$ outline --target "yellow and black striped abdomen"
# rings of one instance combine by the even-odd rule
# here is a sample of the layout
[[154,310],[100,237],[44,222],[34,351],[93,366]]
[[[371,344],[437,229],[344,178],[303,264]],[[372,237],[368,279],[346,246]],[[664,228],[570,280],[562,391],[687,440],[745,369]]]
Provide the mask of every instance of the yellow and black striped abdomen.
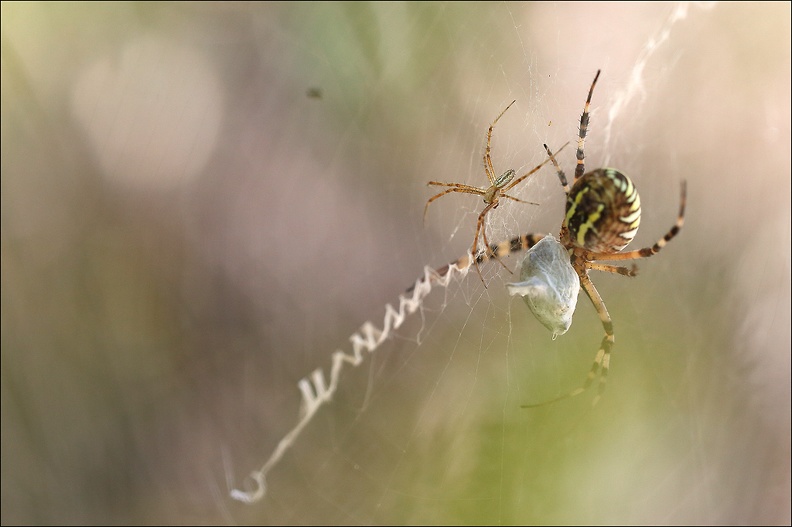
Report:
[[597,253],[616,253],[625,248],[636,235],[640,222],[641,208],[639,195],[631,180],[624,174],[612,168],[602,168],[588,172],[575,182],[568,195],[564,225],[568,228],[569,241],[579,247]]

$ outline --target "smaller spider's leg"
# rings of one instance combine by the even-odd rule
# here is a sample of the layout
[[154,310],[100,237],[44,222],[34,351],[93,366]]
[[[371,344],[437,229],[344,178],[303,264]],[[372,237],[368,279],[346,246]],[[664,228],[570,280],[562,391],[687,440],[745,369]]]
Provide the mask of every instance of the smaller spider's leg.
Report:
[[489,258],[495,259],[499,263],[511,274],[514,272],[502,261],[500,257],[501,255],[498,250],[499,246],[498,244],[490,244],[487,237],[486,232],[486,226],[484,223],[484,218],[482,218],[482,236],[486,247],[489,251]]
[[584,175],[585,167],[584,145],[589,123],[590,111],[590,104],[593,92],[599,76],[600,74],[600,70],[598,70],[591,85],[580,121],[578,143],[577,151],[576,153],[577,163],[575,171],[575,180],[577,180]]
[[484,194],[484,189],[470,185],[459,183],[453,183],[433,181],[427,182],[427,186],[438,186],[453,187],[465,190],[475,194]]
[[429,206],[432,202],[438,199],[447,194],[454,192],[459,192],[459,190],[455,188],[451,188],[444,191],[432,197],[426,202],[423,217],[423,222],[425,226],[425,223]]
[[520,203],[534,205],[539,206],[540,204],[535,202],[527,201],[514,197],[513,196],[501,193],[500,197],[503,198],[507,198],[516,201]]
[[634,264],[629,268],[621,266],[615,266],[606,264],[592,263],[591,262],[586,264],[586,268],[594,270],[618,274],[630,277],[634,277],[637,275],[638,267]]
[[599,316],[605,331],[605,336],[602,340],[591,368],[582,386],[566,394],[542,403],[520,406],[524,408],[533,408],[551,404],[569,398],[574,397],[586,391],[591,385],[594,379],[599,375],[598,393],[592,401],[592,407],[598,403],[605,389],[609,367],[611,350],[615,340],[611,318],[603,301],[584,269],[574,268],[579,276],[581,285],[593,304]]
[[484,191],[476,187],[457,183],[446,183],[431,181],[426,184],[429,185],[452,187],[429,198],[425,206],[423,218],[424,224],[430,203],[436,200],[447,194],[455,192],[466,193],[478,195],[483,195]]
[[491,139],[494,127],[500,119],[505,113],[517,100],[514,100],[498,115],[488,128],[487,136],[487,140],[484,158],[485,171],[492,186],[495,185],[496,176],[491,159]]
[[568,194],[570,189],[567,179],[564,172],[559,165],[554,155],[550,150],[546,143],[544,147],[557,172],[558,177],[565,193]]
[[684,218],[686,202],[686,181],[681,182],[680,206],[677,220],[674,226],[656,243],[651,247],[644,248],[623,253],[591,253],[586,255],[587,260],[626,260],[651,257],[659,252],[679,233],[684,224]]
[[[488,248],[484,222],[487,213],[498,205],[498,201],[497,200],[488,204],[482,211],[478,217],[476,231],[474,241],[470,251],[470,253],[474,259],[473,261],[482,283],[487,287],[480,270],[477,255],[478,241],[480,232],[484,231],[485,248],[484,251],[486,252]],[[488,254],[488,258],[492,255]]]
[[[551,153],[550,156],[541,163],[522,176],[514,180],[512,180],[510,184],[502,189],[502,192],[506,192],[518,184],[522,181],[542,168],[546,164],[551,161],[557,164]],[[557,153],[563,150],[563,149],[570,144],[568,142],[559,149]]]

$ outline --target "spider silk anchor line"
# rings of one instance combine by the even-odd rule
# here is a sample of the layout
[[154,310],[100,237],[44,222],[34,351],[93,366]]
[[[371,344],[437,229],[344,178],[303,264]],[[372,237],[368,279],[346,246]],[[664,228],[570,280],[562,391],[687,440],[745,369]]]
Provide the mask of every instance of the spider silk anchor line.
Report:
[[249,491],[234,489],[230,491],[230,498],[247,503],[253,503],[262,499],[266,493],[266,474],[277,465],[287,451],[291,448],[302,431],[306,427],[320,407],[330,401],[337,389],[345,362],[357,368],[364,360],[364,351],[373,352],[389,337],[392,331],[398,329],[407,317],[421,307],[422,301],[431,291],[434,283],[446,288],[455,275],[466,276],[474,260],[478,263],[485,261],[497,252],[494,245],[489,254],[481,252],[474,258],[470,254],[438,270],[425,266],[423,276],[407,291],[399,295],[399,306],[397,310],[390,304],[386,304],[382,328],[378,328],[368,320],[349,338],[352,344],[352,354],[339,350],[332,353],[332,362],[328,382],[324,372],[320,367],[297,383],[302,396],[302,402],[299,421],[293,429],[284,436],[268,459],[260,469],[252,472],[249,477],[257,486]]

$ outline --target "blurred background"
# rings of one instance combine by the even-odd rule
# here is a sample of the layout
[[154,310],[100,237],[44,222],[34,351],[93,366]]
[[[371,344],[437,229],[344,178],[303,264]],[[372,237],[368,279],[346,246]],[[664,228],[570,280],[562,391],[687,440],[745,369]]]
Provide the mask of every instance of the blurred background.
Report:
[[[713,4],[199,3],[52,4],[2,3],[2,523],[506,524],[544,523],[789,524],[790,510],[790,3]],[[471,243],[481,198],[456,193],[433,203],[423,224],[429,179],[485,185],[481,158],[488,124],[515,98],[492,135],[494,169],[526,171],[543,160],[542,142],[557,147],[574,139],[587,90],[600,67],[586,152],[588,168],[613,165],[630,175],[640,191],[644,213],[634,247],[652,245],[676,218],[680,180],[689,182],[685,230],[633,278],[593,275],[614,320],[616,336],[607,393],[592,410],[593,393],[529,411],[519,407],[563,394],[581,384],[603,335],[597,314],[583,296],[570,332],[555,340],[503,286],[515,278],[497,265],[482,266],[486,289],[475,273],[431,293],[423,307],[357,369],[345,369],[338,392],[269,475],[265,499],[249,506],[227,496],[264,462],[299,417],[298,381],[316,368],[328,369],[334,349],[351,350],[348,339],[367,319],[380,326],[385,307],[423,272],[464,255]],[[558,233],[565,199],[552,170],[545,169],[514,190],[540,207],[504,202],[487,220],[492,241],[526,232]],[[575,160],[571,146],[558,157],[570,174]],[[520,255],[503,260],[513,270]]]

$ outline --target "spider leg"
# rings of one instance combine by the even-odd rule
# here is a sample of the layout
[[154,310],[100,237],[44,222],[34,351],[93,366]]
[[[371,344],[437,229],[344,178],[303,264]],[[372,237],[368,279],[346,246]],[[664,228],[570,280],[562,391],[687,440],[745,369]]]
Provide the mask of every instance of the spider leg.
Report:
[[521,203],[535,205],[541,205],[538,203],[523,200],[506,194],[501,193],[500,197],[505,198],[507,198]]
[[455,192],[466,193],[478,195],[483,195],[484,191],[476,187],[455,183],[443,183],[431,181],[427,185],[447,186],[451,188],[441,192],[430,198],[427,202],[425,206],[423,218],[424,222],[427,214],[429,205],[436,200],[447,194]]
[[445,182],[429,181],[426,186],[434,185],[435,186],[440,186],[453,187],[461,189],[466,189],[472,191],[478,191],[471,193],[483,194],[485,190],[481,188],[470,185],[459,183],[449,183]]
[[499,114],[489,127],[487,134],[487,140],[484,158],[485,171],[489,179],[491,185],[494,185],[496,178],[491,159],[491,139],[493,130],[497,122],[516,101],[514,100]]
[[[511,181],[507,186],[502,189],[502,192],[506,192],[518,184],[522,181],[542,168],[546,164],[551,161],[557,166],[558,165],[551,153],[548,158],[538,165],[522,176],[516,179]],[[566,143],[559,149],[557,153],[563,150],[570,143]]]
[[686,181],[681,182],[680,206],[677,220],[674,226],[656,243],[651,247],[644,248],[631,251],[624,253],[590,253],[586,255],[586,260],[626,260],[644,258],[650,257],[656,254],[666,246],[668,242],[678,234],[684,225],[684,218],[686,202]]
[[613,330],[612,320],[602,299],[595,287],[587,275],[582,275],[579,273],[581,280],[581,285],[586,292],[593,304],[599,316],[605,332],[604,336],[591,369],[582,388],[579,389],[578,393],[585,391],[591,384],[599,369],[599,374],[598,393],[592,401],[592,406],[596,405],[603,393],[606,386],[607,378],[609,371],[610,355],[612,347],[615,341],[615,336]]
[[[477,256],[477,251],[479,235],[482,230],[484,230],[485,250],[484,248],[485,253],[489,247],[488,247],[484,223],[484,219],[487,213],[498,205],[498,201],[496,200],[488,204],[482,211],[478,217],[476,231],[473,244],[470,251],[471,256],[474,258],[473,262],[481,280],[487,289],[487,287],[480,270]],[[505,264],[503,264],[505,268]]]
[[[486,249],[480,250],[475,256],[475,261],[480,264],[485,262],[492,258],[505,256],[513,253],[530,249],[546,236],[545,234],[538,234],[532,233],[515,237],[508,240],[493,244]],[[459,268],[467,264],[467,255],[446,266],[446,268],[455,263]]]
[[591,85],[580,121],[578,142],[577,153],[576,151],[577,164],[575,170],[575,180],[577,180],[584,175],[585,168],[584,145],[589,123],[590,111],[590,104],[593,92],[599,76],[600,74],[600,70],[598,70]]
[[520,406],[524,408],[534,408],[550,404],[579,395],[587,390],[591,385],[593,381],[599,374],[598,393],[592,401],[592,406],[597,404],[603,393],[606,385],[609,368],[611,350],[615,340],[615,336],[613,330],[612,321],[605,305],[595,287],[587,275],[585,270],[575,266],[575,269],[579,276],[581,285],[594,306],[601,320],[605,333],[590,370],[582,386],[566,394],[542,403]]
[[543,145],[557,172],[558,177],[565,193],[568,194],[570,189],[567,179],[564,172],[559,165],[554,155],[546,144]]
[[633,277],[637,275],[638,267],[634,264],[629,268],[621,266],[614,266],[612,265],[589,262],[590,263],[586,263],[586,268],[594,270],[607,272],[611,273],[625,275],[623,276]]
[[[491,259],[508,255],[513,253],[530,249],[546,236],[545,234],[527,234],[515,237],[509,240],[489,245],[488,249],[481,249],[475,256],[474,262],[479,265]],[[469,264],[466,256],[454,262],[459,268]],[[450,264],[444,267],[449,268]]]
[[511,274],[513,273],[503,262],[497,252],[491,250],[492,246],[493,247],[497,248],[497,244],[493,245],[490,245],[486,233],[486,226],[483,222],[483,217],[482,220],[482,235],[486,248],[491,251],[491,258],[493,258],[497,261]]

